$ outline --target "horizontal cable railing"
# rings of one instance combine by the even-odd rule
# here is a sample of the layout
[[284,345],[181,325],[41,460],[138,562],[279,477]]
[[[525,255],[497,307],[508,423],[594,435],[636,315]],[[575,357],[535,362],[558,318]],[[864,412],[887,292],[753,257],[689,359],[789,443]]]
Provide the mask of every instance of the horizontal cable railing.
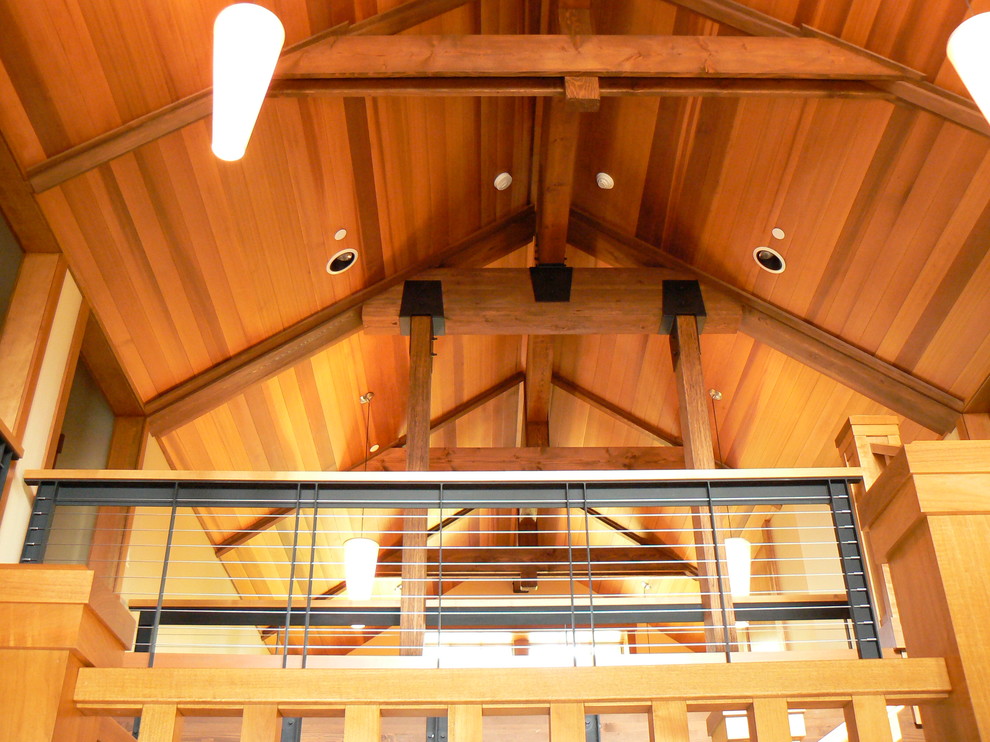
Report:
[[[150,478],[46,473],[28,480],[40,486],[21,561],[87,564],[112,586],[139,619],[135,650],[160,665],[169,653],[238,653],[285,667],[374,664],[400,654],[416,654],[402,661],[428,666],[595,665],[730,661],[775,657],[880,657],[880,647],[848,490],[854,476],[830,470],[826,475],[705,479],[682,472],[663,481],[629,478],[551,479],[549,475],[498,474],[497,482],[456,475],[411,481],[380,475],[326,476],[318,480]],[[413,523],[426,547],[403,550]]]

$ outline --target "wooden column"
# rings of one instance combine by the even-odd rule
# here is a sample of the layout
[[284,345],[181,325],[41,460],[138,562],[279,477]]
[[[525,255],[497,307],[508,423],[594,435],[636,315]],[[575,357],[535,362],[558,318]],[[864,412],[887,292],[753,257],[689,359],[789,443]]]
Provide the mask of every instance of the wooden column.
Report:
[[990,440],[990,414],[986,413],[967,413],[961,416],[957,428],[960,438],[964,440]]
[[987,742],[990,738],[990,648],[986,633],[990,622],[990,562],[984,556],[990,537],[990,441],[938,441],[907,444],[880,475],[859,508],[864,523],[869,527],[875,551],[889,563],[907,649],[911,657],[945,657],[953,692],[945,702],[920,706],[927,739]]
[[787,700],[780,698],[764,698],[762,699],[755,699],[749,710],[749,718],[751,734],[751,742],[791,742]]
[[690,742],[687,705],[684,701],[653,701],[651,705],[649,730],[650,734],[650,742]]
[[482,708],[481,704],[475,705],[460,704],[448,707],[448,732],[450,742],[482,742]]
[[134,630],[134,622],[122,605],[94,583],[92,572],[78,567],[2,565],[0,569],[0,680],[0,727],[3,739],[69,742],[95,742],[102,722],[99,717],[81,715],[72,703],[78,670],[87,666],[112,667],[121,665],[124,646],[130,643]]
[[550,704],[549,742],[584,742],[586,737],[584,703],[567,703],[559,702]]
[[64,279],[66,268],[64,260],[57,254],[30,253],[24,256],[0,338],[0,368],[4,369],[0,377],[0,417],[18,440],[24,435],[27,419]]
[[844,709],[849,742],[892,742],[890,723],[884,698],[880,696],[855,696],[852,700]]
[[[856,485],[853,489],[853,501],[858,512],[863,501],[869,497],[868,490],[886,467],[893,453],[898,452],[901,445],[898,417],[891,415],[851,416],[843,426],[835,441],[837,448],[847,466],[862,468],[863,474],[863,486]],[[869,533],[861,518],[859,520],[871,585],[880,622],[880,634],[882,646],[903,648],[904,640],[888,567],[884,562],[882,556],[873,552]]]
[[[412,471],[425,471],[429,469],[429,452],[433,333],[432,318],[428,316],[412,316],[410,320],[410,377],[407,419],[407,470]],[[400,654],[407,656],[422,655],[425,629],[427,517],[427,509],[412,509],[407,511],[404,520],[400,636]]]
[[[685,467],[691,469],[715,469],[715,462],[708,412],[708,397],[702,373],[700,345],[697,317],[689,315],[678,315],[674,319],[670,340],[673,365],[677,384],[685,463]],[[692,526],[695,532],[696,548],[702,604],[705,610],[705,634],[709,652],[721,652],[736,643],[734,611],[728,589],[720,590],[716,561],[717,554],[711,519],[705,508],[693,508],[692,513]],[[722,583],[727,589],[727,580]]]
[[[89,556],[88,565],[112,592],[119,592],[130,540],[130,531],[134,508],[105,506],[98,509]],[[107,464],[107,469],[137,470],[142,467],[148,438],[147,421],[145,417],[116,417],[114,424]]]
[[276,706],[272,705],[245,706],[242,719],[240,742],[280,742],[282,736],[281,719]]
[[381,717],[379,705],[366,705],[350,704],[345,707],[344,728],[344,735],[343,742],[380,742],[381,728]]
[[179,742],[182,738],[182,718],[179,714],[175,704],[150,704],[143,707],[141,717],[140,730],[137,742]]

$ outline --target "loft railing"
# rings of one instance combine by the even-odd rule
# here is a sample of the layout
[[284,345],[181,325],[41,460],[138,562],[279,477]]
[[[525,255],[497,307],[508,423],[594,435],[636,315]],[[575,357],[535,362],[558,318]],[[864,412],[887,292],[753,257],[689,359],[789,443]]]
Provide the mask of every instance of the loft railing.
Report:
[[[247,474],[149,476],[139,472],[44,472],[27,478],[39,488],[22,558],[25,563],[85,563],[107,576],[139,620],[136,650],[148,654],[149,664],[167,662],[166,652],[253,653],[258,663],[288,667],[373,663],[400,651],[403,514],[425,508],[427,547],[415,579],[425,584],[423,658],[403,660],[434,666],[630,664],[818,656],[876,658],[881,654],[848,488],[858,477],[848,469],[801,472],[500,473],[303,475],[306,479]],[[374,596],[361,602],[346,599],[343,542],[354,536],[373,537],[380,545]],[[739,559],[726,553],[727,539],[746,539],[751,577],[748,589],[738,584]],[[92,545],[119,542],[116,552]]]

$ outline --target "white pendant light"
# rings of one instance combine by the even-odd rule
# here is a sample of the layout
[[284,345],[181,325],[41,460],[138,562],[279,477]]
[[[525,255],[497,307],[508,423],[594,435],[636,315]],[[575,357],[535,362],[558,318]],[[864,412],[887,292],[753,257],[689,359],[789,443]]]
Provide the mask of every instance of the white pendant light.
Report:
[[371,598],[376,571],[379,546],[377,542],[368,538],[361,537],[348,539],[344,542],[345,556],[345,581],[348,599],[358,601],[365,601]]
[[751,544],[747,539],[739,537],[725,538],[724,543],[730,590],[733,599],[745,598],[750,596],[751,569]]
[[985,118],[990,119],[990,13],[981,13],[971,17],[958,26],[948,40],[947,55]]
[[237,3],[224,8],[218,15],[214,24],[213,151],[218,158],[229,161],[239,160],[243,156],[272,78],[285,38],[284,29],[277,16],[266,8],[250,3]]

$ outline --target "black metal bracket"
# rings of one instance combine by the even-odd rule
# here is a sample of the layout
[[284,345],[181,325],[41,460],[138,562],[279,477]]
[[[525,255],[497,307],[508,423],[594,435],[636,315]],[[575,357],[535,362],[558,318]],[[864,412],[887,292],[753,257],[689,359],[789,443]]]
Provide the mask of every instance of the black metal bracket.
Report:
[[447,742],[448,738],[448,719],[445,715],[444,717],[427,717],[426,736],[427,742]]
[[302,718],[296,717],[283,717],[282,721],[281,742],[300,742],[301,738],[302,724]]
[[432,331],[435,336],[444,335],[445,327],[442,282],[438,280],[408,280],[404,282],[399,314],[400,333],[406,336],[410,335],[410,319],[414,316],[429,316],[432,320]]
[[676,316],[696,316],[699,334],[702,331],[707,314],[699,282],[695,280],[663,280],[662,285],[662,316],[659,330],[659,334],[669,335],[673,329]]
[[534,298],[537,303],[554,302],[570,302],[573,269],[566,266],[562,263],[547,263],[530,268],[530,275]]
[[601,742],[601,733],[602,729],[601,724],[601,720],[599,715],[586,715],[585,722],[586,742]]

